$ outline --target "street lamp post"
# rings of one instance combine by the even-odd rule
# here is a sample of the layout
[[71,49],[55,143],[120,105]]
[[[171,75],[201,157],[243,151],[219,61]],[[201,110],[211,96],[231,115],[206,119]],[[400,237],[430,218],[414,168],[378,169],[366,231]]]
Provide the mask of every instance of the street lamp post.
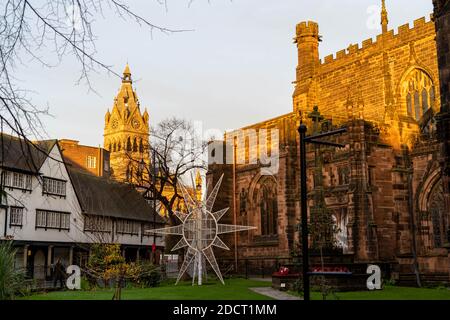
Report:
[[303,276],[303,280],[304,300],[309,301],[310,299],[310,286],[308,273],[309,271],[308,243],[308,232],[307,201],[306,165],[306,144],[305,139],[307,128],[305,124],[300,124],[298,131],[300,135],[300,180],[301,196],[300,200],[301,202],[301,221],[302,243],[302,256]]
[[[153,204],[152,202],[153,208],[153,228],[155,231],[156,227],[156,154],[155,150],[153,150],[152,155],[152,175],[153,195]],[[153,233],[153,247],[152,245],[153,264],[156,264],[156,233]]]
[[347,131],[347,129],[343,128],[327,132],[306,137],[307,126],[301,122],[298,130],[300,137],[300,185],[301,217],[302,253],[302,267],[303,279],[304,301],[310,301],[309,260],[309,255],[308,248],[309,250],[308,237],[308,224],[307,201],[307,178],[306,171],[307,167],[306,158],[306,143],[311,143],[319,145],[324,145],[344,148],[346,145],[326,141],[316,140],[318,139],[343,133]]

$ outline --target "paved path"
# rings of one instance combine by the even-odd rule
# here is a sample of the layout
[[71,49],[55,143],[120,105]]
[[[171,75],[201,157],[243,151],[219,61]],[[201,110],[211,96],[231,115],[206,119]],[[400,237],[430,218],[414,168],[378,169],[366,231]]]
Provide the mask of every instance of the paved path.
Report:
[[303,300],[302,298],[288,294],[284,292],[275,289],[271,287],[259,287],[255,288],[248,288],[251,290],[255,292],[275,299],[276,300]]

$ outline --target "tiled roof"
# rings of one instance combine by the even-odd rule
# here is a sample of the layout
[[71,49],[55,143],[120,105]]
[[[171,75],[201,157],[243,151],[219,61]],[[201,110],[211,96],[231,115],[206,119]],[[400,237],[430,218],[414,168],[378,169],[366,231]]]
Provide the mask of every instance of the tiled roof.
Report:
[[152,206],[146,202],[142,195],[134,188],[128,184],[116,182],[110,179],[96,176],[81,170],[68,166],[70,176],[84,213],[94,215],[113,217],[127,219],[149,222],[153,222],[153,218],[155,215],[155,222],[159,224],[164,224],[165,222],[158,214],[154,215]]
[[57,140],[50,140],[33,142],[24,140],[7,134],[0,134],[0,167],[24,171],[37,174],[48,155],[51,150],[57,142]]

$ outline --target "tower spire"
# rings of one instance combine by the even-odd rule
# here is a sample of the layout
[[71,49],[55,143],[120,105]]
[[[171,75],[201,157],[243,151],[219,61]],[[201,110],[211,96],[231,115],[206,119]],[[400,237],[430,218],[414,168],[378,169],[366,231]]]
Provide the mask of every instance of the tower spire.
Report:
[[388,18],[388,14],[385,3],[385,0],[382,0],[381,20],[382,30],[382,32],[383,34],[388,32],[388,25],[389,21]]
[[123,82],[131,82],[131,74],[129,64],[127,63],[123,72],[123,79],[122,77]]

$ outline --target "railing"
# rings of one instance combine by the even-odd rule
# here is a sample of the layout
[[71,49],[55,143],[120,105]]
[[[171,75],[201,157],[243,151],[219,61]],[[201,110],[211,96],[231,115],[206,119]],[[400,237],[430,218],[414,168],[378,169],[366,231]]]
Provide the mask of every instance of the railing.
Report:
[[237,270],[235,266],[236,262],[234,259],[222,259],[218,260],[219,266],[224,276],[227,276],[231,274],[243,276],[246,278],[256,277],[263,278],[270,278],[274,272],[278,271],[281,266],[287,267],[293,272],[299,272],[299,264],[291,258],[248,258],[246,259],[238,259],[237,262]]

